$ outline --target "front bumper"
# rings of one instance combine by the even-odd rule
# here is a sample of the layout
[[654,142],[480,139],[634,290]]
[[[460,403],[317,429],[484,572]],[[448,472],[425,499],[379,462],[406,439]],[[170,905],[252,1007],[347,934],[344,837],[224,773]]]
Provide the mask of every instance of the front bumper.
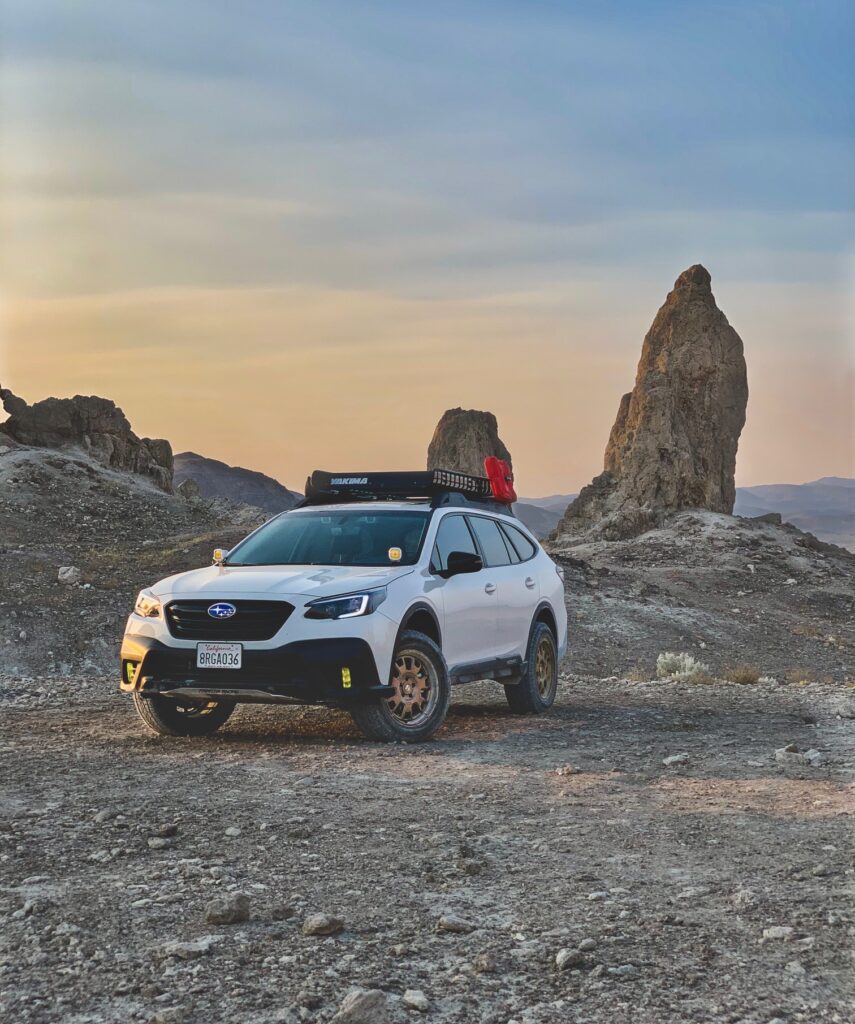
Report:
[[121,649],[121,691],[151,695],[182,696],[259,703],[292,703],[345,705],[375,695],[387,695],[393,691],[390,686],[381,684],[371,646],[364,640],[355,638],[297,641],[276,648],[258,649],[244,647],[241,669],[197,669],[195,647],[172,647],[154,638],[129,633],[124,637]]

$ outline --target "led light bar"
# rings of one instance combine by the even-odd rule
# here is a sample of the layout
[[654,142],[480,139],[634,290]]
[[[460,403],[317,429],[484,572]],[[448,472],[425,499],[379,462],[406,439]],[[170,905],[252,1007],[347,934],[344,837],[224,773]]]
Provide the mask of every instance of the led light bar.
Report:
[[473,476],[451,470],[438,469],[434,470],[406,472],[363,472],[331,473],[319,470],[314,471],[307,480],[305,492],[307,501],[317,502],[342,500],[347,497],[356,500],[386,498],[433,498],[445,493],[454,492],[473,498],[488,498],[492,496],[490,481],[486,478]]

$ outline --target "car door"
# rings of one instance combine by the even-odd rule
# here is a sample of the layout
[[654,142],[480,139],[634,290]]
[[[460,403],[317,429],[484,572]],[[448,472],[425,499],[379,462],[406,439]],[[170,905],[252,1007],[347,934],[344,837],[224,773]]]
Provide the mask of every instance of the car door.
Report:
[[[482,661],[494,657],[496,644],[496,585],[484,569],[478,572],[459,574],[446,579],[438,577],[438,590],[443,611],[442,636],[443,653],[450,668]],[[438,527],[431,560],[431,571],[438,573],[446,570],[448,556],[453,550],[479,554],[470,529],[463,514],[451,513],[443,517]]]
[[494,656],[501,657],[525,657],[531,623],[539,597],[539,591],[534,573],[527,572],[519,553],[497,520],[487,516],[471,515],[468,518],[496,589],[497,606],[496,615],[497,639]]

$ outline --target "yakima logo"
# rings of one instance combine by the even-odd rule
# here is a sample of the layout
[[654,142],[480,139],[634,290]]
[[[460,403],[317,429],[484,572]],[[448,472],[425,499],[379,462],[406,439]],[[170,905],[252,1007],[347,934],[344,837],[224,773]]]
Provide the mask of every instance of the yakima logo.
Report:
[[368,477],[334,477],[330,481],[331,485],[362,485],[368,483]]

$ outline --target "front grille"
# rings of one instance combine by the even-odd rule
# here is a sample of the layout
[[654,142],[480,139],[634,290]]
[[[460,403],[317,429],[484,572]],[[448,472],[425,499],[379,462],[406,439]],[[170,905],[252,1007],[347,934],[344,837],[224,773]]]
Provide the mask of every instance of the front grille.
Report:
[[293,610],[293,605],[283,601],[239,600],[228,601],[236,607],[236,613],[229,619],[215,619],[208,615],[208,608],[219,602],[211,600],[173,601],[165,607],[165,616],[170,633],[176,638],[192,640],[229,641],[258,641],[271,639],[286,621]]

